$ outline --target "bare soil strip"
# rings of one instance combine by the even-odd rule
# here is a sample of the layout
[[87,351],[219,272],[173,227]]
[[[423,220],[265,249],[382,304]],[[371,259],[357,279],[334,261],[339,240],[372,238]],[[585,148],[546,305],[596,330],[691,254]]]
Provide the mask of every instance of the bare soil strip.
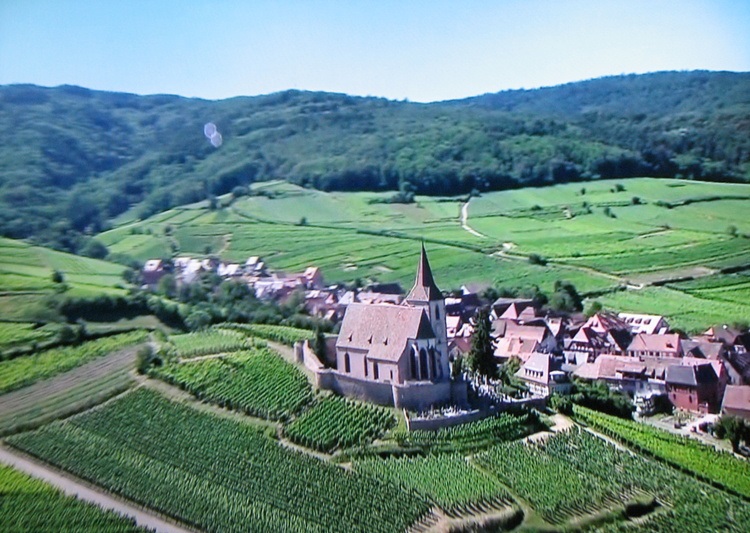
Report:
[[57,471],[46,465],[38,463],[12,450],[0,445],[0,462],[14,467],[34,477],[45,481],[67,494],[92,503],[106,509],[111,509],[121,514],[134,518],[138,525],[154,529],[160,533],[192,533],[192,530],[176,525],[120,499],[106,493],[102,490],[89,486],[69,475]]
[[[79,367],[62,374],[26,387],[0,396],[0,428],[12,425],[17,418],[27,418],[37,405],[41,412],[50,407],[50,400],[54,398],[60,400],[55,403],[53,411],[41,413],[48,417],[58,412],[61,416],[65,415],[71,403],[80,403],[81,398],[70,397],[70,393],[75,389],[79,391],[89,385],[94,388],[102,382],[116,375],[123,375],[130,369],[134,367],[138,346],[133,346],[109,355],[97,358]],[[121,388],[122,383],[115,380],[112,384],[113,388]]]

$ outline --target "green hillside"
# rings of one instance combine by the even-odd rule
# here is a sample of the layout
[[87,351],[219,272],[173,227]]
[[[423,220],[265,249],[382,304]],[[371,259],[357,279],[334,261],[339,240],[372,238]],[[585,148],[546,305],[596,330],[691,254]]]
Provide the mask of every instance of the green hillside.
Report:
[[[469,282],[488,282],[499,288],[537,286],[550,293],[556,280],[570,280],[579,290],[615,309],[666,314],[678,326],[696,330],[712,323],[744,320],[750,313],[750,277],[745,273],[750,261],[750,220],[741,211],[750,197],[750,185],[644,178],[621,181],[610,180],[488,193],[469,199],[465,228],[460,217],[466,198],[417,196],[416,204],[379,203],[388,193],[328,193],[302,188],[280,181],[256,185],[253,190],[265,192],[265,196],[223,197],[214,210],[205,202],[166,211],[142,221],[124,220],[120,226],[96,236],[114,253],[127,254],[140,260],[177,255],[201,256],[216,255],[225,260],[244,262],[249,256],[260,255],[276,270],[299,271],[310,265],[321,267],[328,283],[361,280],[398,281],[407,287],[411,284],[420,240],[426,240],[438,284],[447,291]],[[544,264],[531,264],[528,258],[536,253]]]
[[[448,195],[601,178],[625,178],[643,175],[733,181],[748,179],[750,155],[750,73],[669,72],[638,76],[619,76],[531,91],[509,91],[460,101],[424,104],[324,93],[291,91],[263,96],[210,101],[168,96],[143,96],[102,92],[67,86],[53,88],[19,85],[0,87],[0,127],[7,133],[0,148],[0,234],[15,238],[31,238],[59,249],[79,251],[86,245],[88,233],[105,230],[112,218],[132,209],[142,217],[229,191],[252,182],[277,179],[325,191],[401,191],[402,201],[413,194]],[[213,121],[223,136],[224,144],[216,150],[203,135],[203,124]]]
[[[54,310],[47,305],[48,296],[63,293],[71,296],[86,297],[104,293],[109,294],[124,294],[122,274],[124,267],[120,265],[52,250],[12,239],[0,238],[0,317],[4,319],[48,319],[54,317]],[[53,275],[57,271],[62,276],[60,281],[53,280]]]

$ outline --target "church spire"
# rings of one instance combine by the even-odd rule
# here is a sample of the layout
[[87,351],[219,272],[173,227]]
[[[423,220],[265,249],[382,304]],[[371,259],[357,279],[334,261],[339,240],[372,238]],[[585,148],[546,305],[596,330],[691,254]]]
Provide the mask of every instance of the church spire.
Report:
[[442,293],[435,283],[424,246],[424,243],[422,243],[420,260],[419,261],[415,283],[406,299],[407,302],[426,302],[443,299]]

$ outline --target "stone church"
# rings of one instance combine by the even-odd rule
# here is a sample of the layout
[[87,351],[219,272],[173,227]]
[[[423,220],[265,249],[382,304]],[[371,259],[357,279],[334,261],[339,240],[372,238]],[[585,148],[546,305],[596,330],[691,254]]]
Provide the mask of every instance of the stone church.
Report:
[[384,304],[350,304],[347,308],[335,347],[335,368],[319,368],[316,372],[320,386],[350,396],[385,405],[392,405],[418,411],[465,398],[465,391],[456,398],[457,384],[451,384],[446,330],[445,301],[434,280],[426,252],[422,245],[415,283],[402,305]]

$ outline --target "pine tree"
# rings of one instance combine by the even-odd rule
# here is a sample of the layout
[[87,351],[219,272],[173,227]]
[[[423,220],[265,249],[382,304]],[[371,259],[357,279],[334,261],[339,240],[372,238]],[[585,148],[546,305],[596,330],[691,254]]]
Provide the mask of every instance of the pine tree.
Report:
[[319,359],[324,360],[326,356],[326,342],[325,337],[322,331],[318,328],[315,329],[312,348],[314,352],[318,357]]
[[491,323],[488,310],[478,309],[474,319],[474,332],[472,338],[471,348],[468,357],[469,368],[473,371],[487,378],[497,378],[497,363],[494,357],[494,340],[491,334]]

